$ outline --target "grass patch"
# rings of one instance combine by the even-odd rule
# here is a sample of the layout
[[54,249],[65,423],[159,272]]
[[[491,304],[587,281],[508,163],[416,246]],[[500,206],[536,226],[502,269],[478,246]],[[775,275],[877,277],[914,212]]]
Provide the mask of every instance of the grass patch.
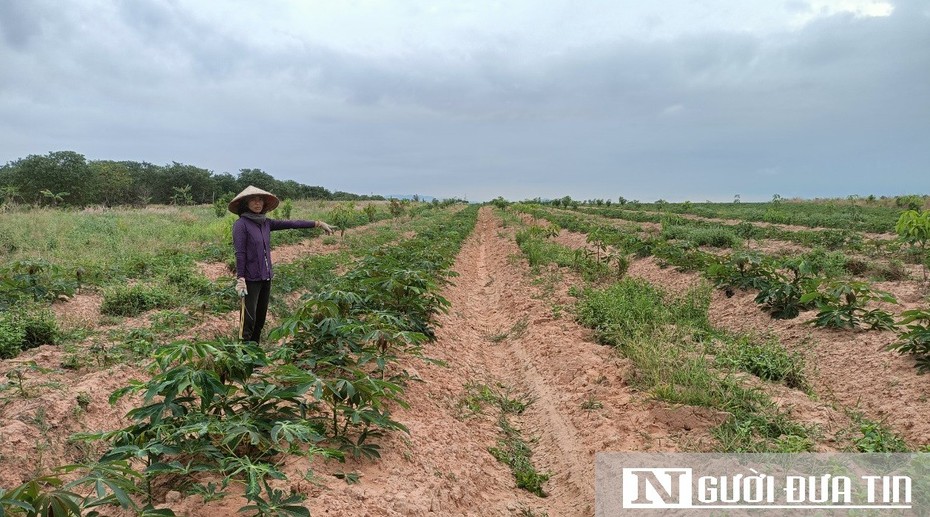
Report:
[[527,393],[516,394],[512,388],[499,382],[489,384],[470,381],[465,386],[465,392],[458,404],[459,414],[465,417],[481,414],[485,406],[489,405],[498,409],[501,414],[520,415],[533,402],[533,398]]
[[529,228],[524,228],[517,232],[515,238],[517,244],[526,257],[531,267],[537,268],[552,263],[556,264],[561,267],[572,267],[575,261],[573,251],[569,248],[547,240],[542,237],[536,232]]
[[719,367],[744,371],[752,374],[766,381],[783,382],[787,387],[808,391],[809,386],[804,373],[805,360],[803,355],[797,352],[790,352],[773,336],[763,340],[749,335],[723,335],[722,340],[722,345],[715,350],[715,365]]
[[492,334],[488,334],[486,337],[491,343],[499,343],[509,338],[518,339],[524,335],[528,327],[528,318],[523,317],[512,325],[508,330],[503,331]]
[[465,393],[458,405],[459,414],[465,417],[481,414],[485,406],[492,406],[499,412],[498,423],[502,436],[497,440],[496,446],[487,448],[491,455],[501,462],[509,466],[515,478],[517,487],[524,489],[540,497],[547,497],[541,486],[550,478],[550,474],[538,472],[531,461],[532,451],[529,443],[522,438],[520,431],[510,423],[508,416],[522,414],[534,399],[527,393],[518,394],[510,387],[499,382],[487,383],[470,382],[465,385]]
[[[714,333],[707,318],[711,287],[702,284],[675,299],[643,280],[625,279],[612,286],[599,290],[586,290],[578,303],[577,316],[580,322],[594,329],[599,341],[618,347],[636,366],[631,382],[638,388],[652,392],[657,398],[673,403],[710,407],[729,413],[727,420],[713,431],[722,452],[792,452],[811,449],[813,430],[793,421],[789,414],[779,409],[763,391],[744,387],[738,378],[716,368],[701,342]],[[742,351],[737,340],[728,361],[765,372],[772,359],[753,361],[749,352]]]
[[860,412],[849,412],[855,426],[850,431],[852,444],[855,451],[869,453],[905,453],[912,451],[904,440],[898,436],[889,428],[882,423],[869,420]]
[[497,447],[489,447],[489,452],[499,461],[509,466],[516,480],[517,487],[524,489],[540,497],[546,497],[547,495],[541,486],[550,479],[551,474],[538,472],[531,461],[532,450],[527,442],[521,436],[520,431],[512,426],[505,415],[501,415],[498,424],[504,436],[497,441]]
[[743,242],[733,230],[722,228],[708,228],[663,224],[663,228],[661,233],[661,237],[668,240],[680,240],[687,241],[696,246],[707,246],[719,248],[732,248],[737,247]]
[[160,308],[170,308],[173,304],[174,298],[171,293],[160,287],[139,284],[130,286],[118,286],[105,290],[100,310],[102,314],[114,316],[135,316],[149,310]]

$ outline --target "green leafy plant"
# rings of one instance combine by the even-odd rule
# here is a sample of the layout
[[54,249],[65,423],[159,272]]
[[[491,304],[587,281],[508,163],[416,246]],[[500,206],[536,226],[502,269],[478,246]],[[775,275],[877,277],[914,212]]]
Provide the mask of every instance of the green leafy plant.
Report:
[[280,208],[283,219],[290,219],[292,215],[293,207],[293,203],[290,199],[286,199],[281,203]]
[[901,453],[910,452],[910,449],[904,441],[885,426],[878,423],[862,419],[859,422],[859,430],[862,435],[854,440],[855,447],[858,452],[871,453]]
[[775,319],[791,319],[797,317],[801,310],[808,310],[811,306],[811,302],[804,300],[804,295],[815,287],[817,280],[813,277],[814,269],[806,260],[788,260],[781,265],[789,272],[790,277],[773,268],[767,271],[768,276],[765,282],[761,283],[759,293],[754,300]]
[[300,504],[307,498],[304,495],[296,493],[289,494],[282,490],[271,488],[266,482],[264,482],[266,498],[258,495],[252,497],[252,504],[244,506],[238,510],[241,512],[255,512],[250,515],[257,517],[310,517],[310,511],[305,507]]
[[188,184],[181,187],[172,187],[173,193],[171,200],[172,204],[177,205],[192,205],[194,201],[191,191],[191,185]]
[[923,279],[926,283],[928,276],[927,264],[928,258],[928,244],[930,244],[930,211],[920,211],[911,209],[902,213],[895,226],[895,229],[900,239],[907,243],[914,249],[919,250],[919,256],[924,259],[920,261],[923,265]]
[[0,312],[0,358],[11,358],[17,356],[22,351],[46,344],[54,344],[58,342],[60,333],[52,311],[44,307],[30,303],[24,302],[10,310]]
[[389,205],[389,211],[394,219],[404,215],[405,207],[399,200],[392,198]]
[[369,223],[375,222],[377,217],[377,207],[372,203],[370,203],[365,206],[363,210],[368,218]]
[[537,471],[531,460],[532,451],[528,444],[522,438],[519,431],[510,424],[506,417],[502,415],[498,423],[503,436],[497,443],[497,447],[489,447],[489,452],[499,461],[509,466],[516,480],[517,487],[524,489],[540,497],[546,497],[547,495],[541,486],[549,480],[552,474]]
[[216,198],[213,204],[214,213],[217,218],[221,218],[225,217],[228,212],[228,205],[236,195],[232,193],[227,193],[217,198]]
[[816,326],[831,328],[840,328],[855,329],[865,324],[870,330],[891,330],[895,325],[892,315],[878,308],[868,309],[867,305],[871,302],[877,301],[896,304],[897,300],[889,293],[872,289],[866,282],[840,280],[828,281],[821,280],[814,285],[812,290],[801,297],[801,303],[814,303],[819,311],[812,323]]
[[332,208],[329,215],[330,221],[339,228],[340,236],[344,236],[345,230],[356,213],[354,203],[347,202],[345,203],[341,203]]
[[0,267],[0,309],[6,309],[24,299],[28,299],[36,301],[52,301],[63,295],[72,296],[78,286],[78,278],[66,275],[61,268],[43,260],[21,260],[12,262],[7,265]]
[[903,354],[909,354],[915,356],[916,362],[916,367],[921,374],[930,371],[930,310],[922,309],[915,309],[901,312],[902,319],[897,324],[905,328],[899,332],[897,341],[888,346],[888,349]]
[[53,206],[57,206],[59,203],[63,202],[66,197],[71,194],[68,192],[61,192],[55,193],[47,189],[40,191],[41,195]]

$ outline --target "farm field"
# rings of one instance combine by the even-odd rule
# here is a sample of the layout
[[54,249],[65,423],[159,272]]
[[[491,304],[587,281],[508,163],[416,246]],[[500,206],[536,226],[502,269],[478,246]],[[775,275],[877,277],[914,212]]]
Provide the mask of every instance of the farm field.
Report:
[[829,226],[849,208],[817,212],[817,203],[768,207],[759,214],[730,206],[555,207],[537,204],[409,204],[403,211],[296,202],[292,218],[330,220],[338,215],[345,234],[325,237],[309,231],[274,233],[275,275],[269,335],[262,347],[235,342],[238,313],[230,266],[229,219],[216,217],[208,206],[73,212],[38,210],[0,214],[4,311],[0,395],[0,485],[7,491],[31,480],[54,498],[113,515],[233,515],[240,511],[265,515],[592,515],[594,505],[594,455],[603,451],[705,452],[916,451],[930,447],[930,387],[918,368],[924,356],[886,349],[907,337],[902,318],[929,309],[923,252],[899,239],[894,229],[901,207],[862,209],[861,224]]

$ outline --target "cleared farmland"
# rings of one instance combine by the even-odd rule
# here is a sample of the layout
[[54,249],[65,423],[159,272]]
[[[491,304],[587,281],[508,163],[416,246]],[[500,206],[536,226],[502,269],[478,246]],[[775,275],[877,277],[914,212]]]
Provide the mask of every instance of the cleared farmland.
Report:
[[[3,361],[0,483],[6,490],[49,474],[61,479],[60,498],[82,507],[109,505],[106,512],[130,515],[149,507],[181,515],[230,515],[251,504],[249,511],[358,515],[591,515],[594,502],[594,455],[601,451],[708,451],[755,452],[920,450],[930,443],[928,390],[913,357],[884,349],[899,338],[902,312],[927,308],[927,290],[908,246],[872,243],[886,240],[823,229],[780,229],[806,239],[802,249],[779,254],[779,243],[801,244],[741,225],[653,217],[655,206],[617,219],[605,210],[564,210],[532,205],[412,207],[403,215],[357,216],[344,238],[295,233],[275,242],[276,277],[270,345],[260,348],[233,341],[237,315],[224,224],[213,220],[206,209],[167,209],[153,218],[136,212],[73,215],[57,224],[58,211],[38,211],[48,222],[41,234],[17,235],[6,248],[6,296],[54,341],[30,343]],[[831,307],[830,290],[837,281],[855,286],[866,299],[838,316],[839,328],[813,324]],[[293,218],[328,218],[330,206],[298,205]],[[759,294],[793,285],[824,295],[803,301],[804,293]],[[907,265],[897,280],[882,276],[893,260]],[[54,482],[47,477],[35,486],[54,492]],[[16,226],[6,213],[0,225]]]

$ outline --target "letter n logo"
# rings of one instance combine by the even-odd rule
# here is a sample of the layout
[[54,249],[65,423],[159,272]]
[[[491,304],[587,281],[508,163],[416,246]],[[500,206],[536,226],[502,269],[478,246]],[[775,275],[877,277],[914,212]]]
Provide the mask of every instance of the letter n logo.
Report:
[[622,468],[623,508],[655,509],[668,508],[692,508],[692,469],[688,468]]

